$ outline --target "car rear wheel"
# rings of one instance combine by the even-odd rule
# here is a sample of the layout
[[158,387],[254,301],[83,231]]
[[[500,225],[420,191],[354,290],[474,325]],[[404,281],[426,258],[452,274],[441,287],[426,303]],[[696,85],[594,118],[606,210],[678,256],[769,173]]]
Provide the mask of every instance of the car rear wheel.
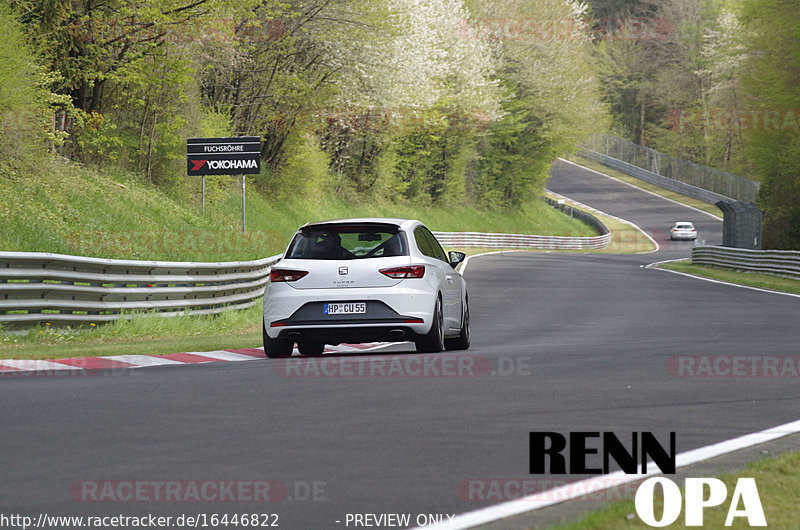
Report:
[[292,356],[294,342],[289,339],[280,338],[272,339],[267,335],[265,324],[262,325],[264,351],[267,358],[284,358]]
[[300,354],[304,355],[313,356],[319,356],[323,354],[324,348],[324,343],[307,341],[303,341],[298,343],[298,349]]
[[462,327],[458,337],[450,339],[445,339],[444,344],[447,350],[465,350],[469,348],[470,344],[470,320],[468,299],[465,299],[464,313],[462,319]]
[[415,342],[416,349],[418,353],[434,353],[441,352],[444,348],[444,326],[441,299],[437,297],[436,307],[434,313],[433,321],[429,332],[423,336],[418,338]]

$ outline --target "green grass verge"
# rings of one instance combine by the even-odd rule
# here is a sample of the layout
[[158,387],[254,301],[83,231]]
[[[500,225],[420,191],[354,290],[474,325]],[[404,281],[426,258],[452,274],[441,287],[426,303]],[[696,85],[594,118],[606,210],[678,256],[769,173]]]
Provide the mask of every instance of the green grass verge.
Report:
[[130,319],[121,319],[106,324],[77,328],[57,328],[51,323],[44,322],[21,333],[10,332],[7,328],[0,328],[0,358],[25,359],[44,359],[131,354],[161,355],[179,352],[261,347],[262,304],[260,302],[251,308],[214,315],[190,315],[167,318],[137,315]]
[[249,327],[255,331],[240,330],[233,332],[210,334],[199,336],[150,336],[125,339],[121,337],[118,341],[99,340],[92,342],[77,342],[65,344],[23,343],[10,347],[5,345],[0,348],[0,359],[53,359],[135,354],[148,355],[166,355],[179,352],[196,351],[200,352],[224,349],[254,348],[263,346],[259,320],[257,325]]
[[610,244],[598,252],[609,253],[637,253],[650,252],[656,250],[656,245],[638,229],[629,224],[623,223],[615,219],[595,214],[609,229],[611,233],[611,240]]
[[592,228],[549,207],[545,202],[537,199],[515,210],[480,210],[467,205],[444,205],[396,203],[380,196],[354,202],[331,192],[312,196],[271,197],[261,192],[251,182],[247,192],[247,233],[243,235],[241,227],[241,188],[236,178],[217,177],[219,188],[210,193],[205,215],[202,211],[199,193],[200,180],[193,177],[188,185],[168,193],[134,174],[119,172],[101,172],[85,166],[45,159],[39,173],[23,177],[0,175],[0,250],[35,251],[113,258],[194,261],[250,260],[282,252],[296,229],[307,222],[333,218],[368,216],[418,218],[434,230],[455,231],[504,232],[583,236],[595,235]]
[[[777,457],[759,460],[749,464],[740,472],[723,475],[719,477],[726,485],[728,492],[728,499],[719,507],[705,509],[703,528],[724,528],[730,500],[738,478],[743,477],[755,478],[767,522],[769,528],[788,529],[796,529],[800,520],[800,505],[797,501],[797,493],[800,489],[800,453],[787,453]],[[549,527],[553,530],[612,530],[632,528],[651,529],[632,514],[636,513],[633,499],[613,503],[574,522]],[[750,528],[746,523],[746,519],[737,517],[729,528]],[[684,511],[677,521],[666,528],[684,528]],[[663,503],[656,501],[654,510],[657,515],[662,513]]]
[[563,157],[573,162],[623,181],[661,196],[698,209],[722,218],[722,213],[720,209],[715,206],[700,200],[665,189],[645,181],[641,180],[605,166],[596,161],[575,155]]
[[658,267],[668,269],[728,282],[771,290],[800,294],[800,280],[788,278],[767,274],[739,271],[729,269],[693,264],[687,261],[663,263]]

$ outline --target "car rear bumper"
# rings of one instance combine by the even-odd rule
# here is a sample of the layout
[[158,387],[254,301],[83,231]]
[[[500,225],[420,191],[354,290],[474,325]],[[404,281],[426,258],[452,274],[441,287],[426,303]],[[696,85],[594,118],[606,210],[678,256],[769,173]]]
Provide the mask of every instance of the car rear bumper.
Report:
[[321,342],[327,344],[375,342],[389,342],[414,341],[421,333],[407,325],[377,325],[368,327],[337,326],[333,327],[303,327],[281,328],[278,332],[278,337],[290,339],[294,341],[300,341]]
[[[385,288],[319,289],[295,289],[286,285],[272,284],[267,288],[264,300],[264,321],[269,338],[292,337],[296,340],[308,339],[331,343],[344,342],[397,341],[412,340],[416,335],[428,333],[432,322],[437,293],[426,288],[428,284],[420,282],[411,288],[400,288],[396,286]],[[324,315],[322,307],[326,303],[366,302],[367,314],[356,314]]]

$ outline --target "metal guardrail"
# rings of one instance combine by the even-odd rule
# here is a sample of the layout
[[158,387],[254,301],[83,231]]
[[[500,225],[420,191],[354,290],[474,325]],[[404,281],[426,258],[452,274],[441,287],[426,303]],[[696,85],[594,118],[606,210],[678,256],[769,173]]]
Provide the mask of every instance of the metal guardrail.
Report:
[[545,197],[548,204],[594,227],[601,233],[597,236],[579,237],[493,233],[463,232],[432,232],[443,246],[449,246],[467,248],[500,248],[523,249],[564,250],[600,249],[610,245],[611,235],[607,227],[595,216],[549,198]]
[[167,316],[177,316],[190,312],[194,314],[213,314],[232,309],[242,309],[254,305],[263,292],[269,277],[270,268],[281,256],[274,256],[254,261],[209,263],[201,262],[169,262],[108,259],[35,252],[0,252],[0,322],[103,322],[125,317],[137,312],[144,312]]
[[516,234],[464,232],[446,233],[432,232],[443,246],[448,246],[468,248],[493,248],[559,250],[569,250],[598,249],[603,248],[609,244],[611,238],[610,234],[588,237],[548,236]]
[[[682,183],[690,187],[681,189],[690,190],[697,188],[714,193],[718,196],[746,202],[756,202],[761,184],[737,175],[670,156],[648,147],[611,135],[606,134],[593,136],[582,147],[592,153],[603,154],[609,158],[643,170],[648,174],[663,177],[673,182]],[[721,199],[711,200],[701,197],[696,198],[714,203]],[[657,185],[669,181],[658,180]]]
[[[576,208],[561,201],[545,196],[544,199],[550,206],[563,212],[572,217],[576,218],[593,227],[600,233],[600,237],[607,235],[609,236],[608,240],[610,243],[610,231],[599,219],[590,213]],[[558,197],[564,197],[557,194],[555,195]],[[603,248],[601,247],[588,247],[591,248]],[[607,242],[603,247],[607,245]]]
[[692,249],[692,264],[709,265],[744,271],[756,272],[788,277],[800,280],[800,251],[760,250],[756,250],[715,246],[699,246]]
[[658,174],[628,163],[597,152],[585,149],[581,149],[577,152],[582,156],[592,159],[606,166],[626,174],[654,184],[663,188],[713,204],[715,204],[720,201],[727,202],[733,201],[735,199],[676,180]]

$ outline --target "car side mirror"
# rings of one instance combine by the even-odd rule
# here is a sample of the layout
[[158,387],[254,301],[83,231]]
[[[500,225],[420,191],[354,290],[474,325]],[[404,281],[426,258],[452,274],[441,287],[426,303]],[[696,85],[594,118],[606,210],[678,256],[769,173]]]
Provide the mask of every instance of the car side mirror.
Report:
[[454,268],[459,264],[465,260],[466,254],[462,252],[455,251],[451,251],[448,253],[449,261],[450,265]]

